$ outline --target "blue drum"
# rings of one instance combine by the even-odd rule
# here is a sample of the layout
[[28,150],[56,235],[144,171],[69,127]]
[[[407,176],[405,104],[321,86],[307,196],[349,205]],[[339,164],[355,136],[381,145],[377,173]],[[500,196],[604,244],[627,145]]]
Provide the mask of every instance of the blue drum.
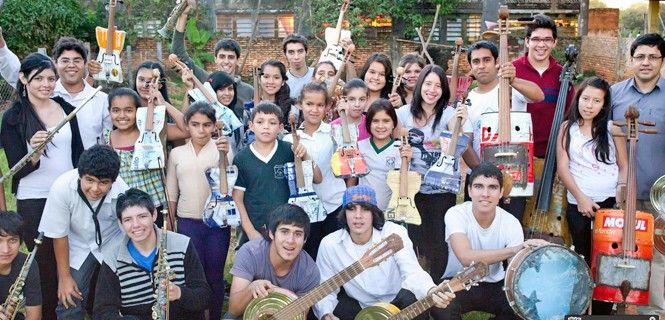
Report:
[[523,319],[530,320],[562,320],[567,315],[579,315],[584,313],[591,300],[593,283],[590,270],[582,257],[573,251],[565,247],[555,244],[536,247],[524,248],[517,253],[510,262],[506,271],[504,290],[508,301],[515,313]]

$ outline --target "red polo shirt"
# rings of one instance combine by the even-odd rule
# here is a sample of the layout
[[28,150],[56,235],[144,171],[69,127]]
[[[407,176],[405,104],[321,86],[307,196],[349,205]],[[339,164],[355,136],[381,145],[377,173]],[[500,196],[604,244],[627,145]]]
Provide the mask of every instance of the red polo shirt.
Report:
[[[544,158],[546,154],[547,145],[552,125],[560,88],[560,75],[563,68],[551,55],[549,59],[549,66],[541,75],[529,62],[526,54],[512,61],[516,69],[516,77],[534,82],[541,88],[546,98],[541,102],[527,104],[527,111],[531,114],[534,136],[534,157]],[[568,110],[575,94],[574,87],[571,83],[568,93],[566,104],[566,112]],[[551,138],[556,140],[556,137]]]

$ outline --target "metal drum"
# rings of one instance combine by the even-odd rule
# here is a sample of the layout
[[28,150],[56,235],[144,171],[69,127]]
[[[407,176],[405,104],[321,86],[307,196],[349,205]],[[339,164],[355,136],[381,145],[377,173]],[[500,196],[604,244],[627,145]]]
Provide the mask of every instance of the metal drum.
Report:
[[[267,320],[272,319],[272,315],[286,306],[297,298],[296,294],[285,292],[288,290],[280,290],[280,292],[276,292],[274,291],[270,293],[266,297],[253,299],[247,307],[244,313],[243,320]],[[300,315],[292,320],[305,320],[305,315]]]
[[566,247],[552,244],[533,248],[525,248],[519,251],[511,261],[506,272],[504,288],[508,302],[517,315],[524,319],[531,320],[562,320],[566,315],[577,314],[583,314],[591,301],[593,283],[590,270],[582,257]]
[[399,313],[400,309],[391,303],[380,302],[368,307],[361,310],[356,316],[353,320],[385,320],[398,313]]
[[654,244],[655,248],[662,254],[665,254],[665,176],[662,176],[656,180],[650,191],[650,201],[655,210],[654,214],[655,216]]

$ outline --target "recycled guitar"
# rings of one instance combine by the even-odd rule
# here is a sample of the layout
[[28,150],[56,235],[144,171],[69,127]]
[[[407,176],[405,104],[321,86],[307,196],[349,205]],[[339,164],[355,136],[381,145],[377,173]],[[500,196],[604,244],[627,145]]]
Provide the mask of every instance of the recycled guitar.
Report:
[[361,177],[369,173],[369,169],[362,155],[357,147],[356,143],[352,141],[349,129],[349,124],[346,112],[343,108],[340,108],[339,113],[341,120],[341,128],[343,141],[342,145],[333,156],[331,160],[331,167],[334,175],[339,178],[344,178]]
[[305,314],[309,308],[326,296],[338,289],[343,285],[365,270],[380,264],[403,248],[403,240],[396,234],[392,234],[369,249],[359,260],[342,270],[337,274],[322,283],[300,298],[292,299],[285,294],[272,292],[266,297],[252,300],[246,309],[243,318],[245,320],[262,320],[266,319],[281,320],[305,320]]
[[[393,191],[385,214],[385,219],[400,222],[416,225],[421,225],[421,220],[420,215],[415,205],[414,199],[415,195],[420,189],[421,177],[417,172],[408,170],[411,161],[410,157],[402,157],[400,169],[388,172],[387,179],[388,186]],[[402,146],[408,146],[408,130],[404,127],[401,133],[401,140]]]
[[[210,168],[205,172],[206,178],[211,189],[211,193],[206,201],[202,219],[205,224],[211,227],[223,228],[229,226],[236,227],[240,225],[240,217],[230,192],[232,189],[238,176],[238,171],[235,165],[227,166],[228,162],[226,152],[219,150],[219,166]],[[222,130],[220,127],[218,137],[222,137]]]
[[107,81],[119,83],[123,83],[123,76],[121,66],[120,53],[123,48],[126,35],[125,31],[120,31],[115,29],[114,17],[117,6],[117,0],[109,0],[108,7],[108,28],[96,27],[96,38],[98,43],[99,49],[97,60],[102,65],[102,71],[93,76],[94,79],[100,81]]
[[345,14],[348,9],[350,0],[344,0],[341,6],[336,26],[335,28],[326,28],[325,33],[326,47],[322,52],[319,61],[328,61],[332,62],[335,68],[339,70],[344,60],[344,49],[340,44],[340,39],[345,38],[350,38],[352,33],[348,30],[343,30],[342,26]]
[[[138,108],[136,117],[137,125],[140,131],[139,138],[135,144],[135,148],[131,165],[131,170],[142,170],[162,168],[165,162],[165,158],[164,149],[159,135],[164,127],[166,108],[164,105],[154,106],[154,99],[150,99],[146,108]],[[153,69],[153,82],[147,85],[156,87],[159,83],[160,79],[160,73],[158,69]]]
[[[482,161],[493,163],[504,172],[504,176],[512,178],[512,186],[509,196],[518,196],[523,197],[532,195],[534,182],[533,169],[533,136],[531,118],[530,114],[523,112],[511,112],[510,108],[511,88],[508,79],[502,77],[499,81],[499,108],[498,112],[483,113],[480,118],[481,123],[480,152]],[[509,62],[508,55],[508,11],[507,6],[501,6],[499,11],[500,21],[499,25],[500,33],[499,63]]]

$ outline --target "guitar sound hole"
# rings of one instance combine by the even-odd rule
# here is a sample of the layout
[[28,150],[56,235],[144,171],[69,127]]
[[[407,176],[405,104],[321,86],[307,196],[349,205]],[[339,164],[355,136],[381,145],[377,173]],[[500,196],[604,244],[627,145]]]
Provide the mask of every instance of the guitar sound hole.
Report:
[[611,246],[613,249],[618,249],[619,245],[618,247],[618,243],[614,242],[613,242]]
[[559,221],[563,220],[562,219],[562,217],[561,216],[557,216],[557,218],[555,218]]
[[515,130],[519,132],[521,129],[519,125],[517,125],[516,127],[515,125]]

